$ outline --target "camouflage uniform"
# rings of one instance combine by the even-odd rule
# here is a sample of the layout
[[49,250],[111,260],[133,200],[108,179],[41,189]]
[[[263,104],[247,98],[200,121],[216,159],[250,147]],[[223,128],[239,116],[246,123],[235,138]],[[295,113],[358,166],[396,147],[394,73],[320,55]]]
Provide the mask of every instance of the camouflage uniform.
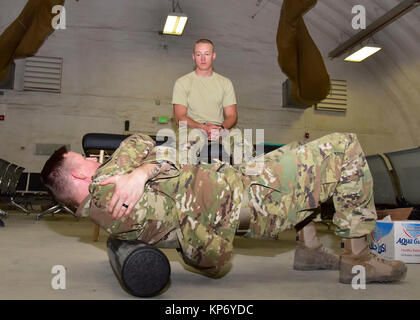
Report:
[[262,174],[251,174],[257,164],[253,163],[245,164],[240,168],[247,180],[251,211],[251,231],[245,236],[277,238],[280,232],[291,228],[312,214],[313,210],[332,196],[336,212],[333,218],[333,222],[337,227],[335,232],[339,236],[349,238],[364,236],[374,230],[376,219],[376,213],[373,196],[373,180],[363,152],[355,134],[349,134],[333,133],[311,142],[303,145],[291,144],[264,155],[264,164]]
[[[307,217],[322,202],[333,196],[337,212],[334,217],[334,222],[337,226],[337,234],[343,237],[357,237],[371,232],[375,226],[376,214],[373,202],[372,179],[363,153],[355,135],[335,133],[304,145],[291,144],[267,154],[251,163],[245,164],[236,169],[225,163],[190,165],[178,165],[173,148],[155,147],[152,139],[145,135],[135,135],[124,140],[108,161],[98,168],[89,189],[90,194],[80,206],[78,214],[88,215],[110,233],[117,234],[124,239],[140,239],[150,244],[155,244],[161,240],[177,238],[185,262],[209,275],[222,275],[229,268],[242,200],[245,192],[249,201],[243,205],[251,207],[250,231],[244,236],[276,238],[280,232],[289,229]],[[136,205],[132,216],[114,220],[105,210],[112,197],[113,185],[99,186],[100,182],[113,175],[129,173],[143,163],[155,163],[166,159],[173,167],[146,183],[144,195]],[[263,172],[256,172],[258,160],[263,161]]]

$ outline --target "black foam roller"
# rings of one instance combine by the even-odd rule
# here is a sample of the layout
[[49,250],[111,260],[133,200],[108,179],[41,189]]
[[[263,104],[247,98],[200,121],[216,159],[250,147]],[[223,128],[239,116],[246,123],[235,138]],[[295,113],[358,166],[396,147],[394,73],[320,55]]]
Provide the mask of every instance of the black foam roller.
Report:
[[107,243],[107,250],[111,265],[120,281],[126,290],[132,295],[140,297],[149,297],[158,295],[165,287],[168,283],[170,278],[170,264],[165,254],[158,249],[139,241],[132,241],[120,240],[113,237],[109,237]]

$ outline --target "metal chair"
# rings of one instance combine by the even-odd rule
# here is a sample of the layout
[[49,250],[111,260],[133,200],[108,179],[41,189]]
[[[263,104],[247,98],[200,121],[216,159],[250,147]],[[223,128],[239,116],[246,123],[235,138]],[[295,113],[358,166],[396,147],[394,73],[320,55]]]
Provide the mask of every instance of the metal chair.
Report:
[[420,147],[410,149],[387,153],[384,154],[389,160],[393,168],[393,172],[401,192],[401,201],[406,206],[420,208],[420,194],[419,190],[420,172]]
[[395,182],[391,173],[387,166],[385,161],[381,155],[378,154],[366,156],[369,168],[372,174],[374,185],[374,192],[375,206],[379,209],[391,208],[395,208],[399,206],[398,199],[400,195]]
[[74,217],[78,219],[78,218],[75,213],[71,209],[64,205],[59,203],[56,203],[55,205],[42,212],[38,214],[37,213],[36,219],[38,220],[45,215],[50,213],[53,215],[55,214],[63,211],[68,213],[74,216]]
[[5,168],[10,164],[8,161],[1,159],[0,160],[0,182],[1,180],[1,179],[4,173]]
[[66,206],[53,200],[52,197],[50,197],[48,192],[44,185],[41,183],[40,173],[30,173],[28,177],[28,191],[38,193],[36,194],[49,197],[53,203],[51,207],[37,214],[36,217],[37,220],[48,214],[52,214],[53,215],[60,212],[65,212],[70,214],[77,219],[78,218],[73,210]]
[[15,170],[16,170],[17,166],[11,163],[10,163],[5,167],[3,175],[0,182],[0,193],[1,195],[5,195],[7,192],[9,187],[10,181],[13,175]]
[[[51,205],[50,207],[37,215],[36,218],[38,220],[45,215],[50,213],[53,215],[61,211],[64,211],[71,214],[77,218],[74,212],[69,208],[65,206],[54,201],[52,197],[42,183],[40,177],[40,173],[28,172],[21,172],[20,179],[18,176],[14,176],[17,181],[13,181],[14,189],[13,193],[22,198],[25,202],[25,206],[29,205],[32,209],[32,202]],[[15,202],[14,196],[11,199],[12,204],[28,214],[31,212],[25,208],[25,207]]]
[[[8,169],[9,164],[10,164],[9,162],[2,159],[0,159],[0,189],[1,189],[3,178],[3,177]],[[7,217],[8,213],[3,210],[0,209],[0,216]],[[1,195],[1,190],[0,193]]]
[[[14,198],[16,194],[16,187],[21,176],[24,170],[24,168],[8,162],[3,159],[0,164],[0,195],[7,198],[10,203],[17,208],[28,214],[29,212],[27,209],[15,202]],[[0,214],[7,216],[7,214],[5,211],[1,211]]]
[[9,182],[8,195],[9,195],[11,204],[22,211],[29,215],[30,211],[28,210],[23,206],[19,204],[15,201],[16,192],[16,188],[20,178],[25,168],[21,167],[17,167]]

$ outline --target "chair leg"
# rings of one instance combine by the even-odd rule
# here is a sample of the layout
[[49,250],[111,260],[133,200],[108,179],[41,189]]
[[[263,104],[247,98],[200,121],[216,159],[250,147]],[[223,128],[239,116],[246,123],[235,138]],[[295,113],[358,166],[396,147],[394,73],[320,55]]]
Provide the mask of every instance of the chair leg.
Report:
[[26,208],[19,204],[14,201],[13,197],[11,198],[10,199],[10,200],[13,206],[17,207],[19,209],[25,213],[28,214],[30,213],[30,211],[26,209]]
[[64,211],[72,215],[77,219],[79,219],[78,218],[74,212],[66,206],[59,204],[57,204],[52,207],[38,214],[36,218],[38,220],[45,215],[50,213],[53,215],[61,211]]
[[0,216],[8,218],[6,217],[8,217],[8,213],[0,209]]
[[72,215],[78,220],[78,216],[76,216],[76,215],[71,209],[70,210],[67,206],[63,205],[62,204],[61,209]]
[[61,205],[57,204],[52,207],[38,214],[37,213],[36,219],[38,220],[45,215],[51,213],[56,213],[60,211],[61,209]]

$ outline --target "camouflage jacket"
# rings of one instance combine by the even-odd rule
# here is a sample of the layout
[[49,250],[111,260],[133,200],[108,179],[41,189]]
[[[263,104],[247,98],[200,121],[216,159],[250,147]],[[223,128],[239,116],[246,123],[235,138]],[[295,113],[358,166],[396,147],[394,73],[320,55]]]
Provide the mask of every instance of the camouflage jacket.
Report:
[[[185,262],[210,274],[223,272],[232,256],[233,240],[238,224],[238,219],[241,206],[249,207],[251,214],[249,232],[244,236],[277,238],[280,232],[292,228],[311,214],[311,210],[330,197],[339,181],[348,181],[365,174],[359,170],[363,155],[354,135],[336,133],[303,145],[292,143],[235,168],[226,163],[191,165],[178,165],[172,148],[160,146],[156,147],[154,142],[149,136],[137,134],[124,140],[108,161],[98,168],[90,186],[90,195],[79,208],[82,215],[89,216],[109,232],[118,235],[124,239],[140,239],[150,244],[154,244],[163,239],[176,238],[179,242]],[[99,186],[100,182],[112,175],[129,173],[144,163],[160,162],[165,160],[172,164],[171,169],[157,176],[146,184],[144,194],[135,207],[134,215],[117,220],[113,220],[106,210],[113,193],[113,185]],[[353,154],[356,160],[349,162],[349,169],[342,172],[344,159]],[[245,192],[249,201],[241,204]]]
[[[243,183],[235,169],[224,163],[193,165],[178,165],[174,156],[173,149],[162,146],[156,147],[154,141],[147,135],[136,134],[124,140],[110,158],[98,168],[89,187],[90,194],[79,207],[78,213],[83,216],[88,216],[107,231],[123,239],[139,239],[150,244],[154,244],[163,239],[177,237],[186,263],[202,270],[216,273],[220,271],[215,265],[221,266],[231,259],[233,247],[232,243],[238,223],[238,218],[243,192]],[[114,221],[106,209],[112,197],[114,185],[100,186],[100,182],[111,176],[119,174],[127,174],[144,163],[156,163],[164,160],[173,165],[170,170],[160,174],[146,184],[143,196],[136,205],[131,216]]]

